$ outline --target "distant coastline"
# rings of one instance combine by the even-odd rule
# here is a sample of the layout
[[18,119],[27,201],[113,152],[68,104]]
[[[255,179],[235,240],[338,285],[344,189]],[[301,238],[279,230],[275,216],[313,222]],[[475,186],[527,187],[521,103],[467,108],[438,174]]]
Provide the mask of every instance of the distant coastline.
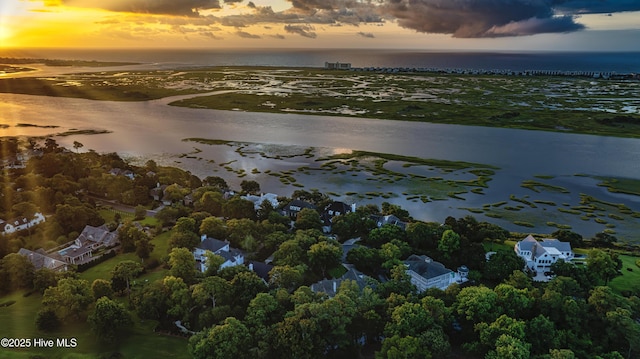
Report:
[[0,57],[22,57],[115,62],[132,62],[153,64],[160,68],[182,66],[258,66],[281,67],[323,67],[325,61],[335,61],[351,63],[353,67],[403,67],[482,70],[539,71],[574,71],[608,73],[640,73],[640,52],[463,52],[441,51],[385,50],[316,49],[298,50],[292,49],[230,50],[156,49],[147,50],[133,49],[86,50],[81,49],[13,49],[0,51]]

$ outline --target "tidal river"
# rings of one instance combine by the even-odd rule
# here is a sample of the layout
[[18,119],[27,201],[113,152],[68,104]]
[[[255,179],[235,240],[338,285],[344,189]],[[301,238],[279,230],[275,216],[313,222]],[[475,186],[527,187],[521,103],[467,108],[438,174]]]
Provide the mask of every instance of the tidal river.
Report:
[[[181,142],[182,138],[195,137],[275,144],[307,146],[362,150],[438,159],[468,161],[500,167],[485,196],[475,199],[469,197],[464,207],[489,202],[507,194],[528,191],[519,187],[523,179],[531,179],[533,175],[568,176],[580,174],[640,179],[640,139],[634,139],[522,130],[327,116],[257,113],[184,108],[166,105],[178,97],[144,102],[114,102],[8,94],[0,94],[0,124],[9,125],[0,127],[0,136],[25,135],[43,135],[62,132],[71,129],[93,129],[114,131],[107,135],[78,135],[58,138],[58,142],[68,147],[75,141],[83,142],[85,150],[93,149],[99,152],[117,152],[124,155],[146,157],[169,156],[192,151],[194,143]],[[595,193],[606,199],[625,203],[635,210],[640,210],[640,199],[632,196],[610,194],[587,179],[572,179],[563,185],[576,186],[579,192]],[[441,201],[448,202],[430,206],[406,204],[415,216],[432,218],[443,216],[443,211],[451,210],[453,215],[464,215],[452,201]],[[60,126],[59,128],[15,127],[19,123],[46,126]],[[200,176],[216,174],[203,172],[202,168],[185,168]],[[188,167],[188,162],[183,162],[182,167]],[[426,215],[420,216],[414,209]]]

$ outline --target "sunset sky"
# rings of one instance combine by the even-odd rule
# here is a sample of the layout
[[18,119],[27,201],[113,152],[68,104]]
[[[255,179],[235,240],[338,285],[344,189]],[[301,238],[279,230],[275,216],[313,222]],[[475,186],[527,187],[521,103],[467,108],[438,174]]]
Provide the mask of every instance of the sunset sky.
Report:
[[202,48],[382,48],[438,50],[567,50],[640,51],[640,0],[252,0],[1,0],[0,5],[0,48]]

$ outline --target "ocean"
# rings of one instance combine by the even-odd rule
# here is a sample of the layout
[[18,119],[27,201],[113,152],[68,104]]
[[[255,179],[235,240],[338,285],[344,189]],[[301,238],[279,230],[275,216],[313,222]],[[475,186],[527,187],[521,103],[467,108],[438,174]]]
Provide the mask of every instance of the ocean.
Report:
[[193,50],[186,49],[123,50],[32,49],[26,50],[8,50],[0,51],[1,56],[108,61],[151,63],[169,67],[182,66],[255,66],[286,67],[323,67],[325,62],[346,62],[357,68],[370,67],[416,67],[450,69],[497,70],[511,70],[516,71],[537,70],[640,73],[640,52],[455,52],[384,50],[316,49],[297,50],[293,49],[220,50],[215,49]]

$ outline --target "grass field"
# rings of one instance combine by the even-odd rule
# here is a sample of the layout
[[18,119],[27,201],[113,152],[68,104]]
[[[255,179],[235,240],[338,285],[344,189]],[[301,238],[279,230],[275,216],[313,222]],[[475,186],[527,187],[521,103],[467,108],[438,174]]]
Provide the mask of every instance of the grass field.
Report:
[[33,294],[27,297],[23,297],[24,291],[18,291],[0,298],[0,302],[15,300],[13,305],[6,307],[0,307],[0,337],[15,338],[42,338],[55,340],[59,338],[75,338],[77,342],[76,348],[39,348],[3,349],[0,353],[0,359],[9,358],[33,358],[36,354],[44,358],[71,358],[76,359],[109,357],[115,353],[121,353],[123,358],[189,358],[186,347],[187,339],[154,334],[153,329],[155,323],[148,321],[143,322],[136,318],[129,334],[124,341],[109,345],[100,344],[87,322],[65,324],[60,330],[52,334],[40,332],[35,328],[35,320],[42,298],[40,294]]
[[[623,264],[621,272],[622,272],[622,276],[617,277],[610,281],[609,285],[615,292],[620,293],[626,290],[640,290],[640,268],[634,263],[640,258],[636,257],[627,255],[620,255],[619,258],[621,259]],[[626,268],[629,268],[633,271],[630,271]]]
[[[42,296],[37,293],[24,297],[24,291],[17,291],[0,298],[0,303],[15,301],[15,303],[7,307],[0,307],[0,337],[19,338],[44,338],[48,339],[67,338],[76,338],[78,345],[74,348],[36,348],[4,350],[0,352],[0,359],[9,358],[31,358],[35,355],[40,355],[44,358],[107,358],[116,353],[122,354],[124,358],[189,358],[187,351],[187,339],[156,334],[152,331],[156,324],[154,321],[142,321],[132,312],[134,323],[129,334],[126,339],[113,345],[106,346],[97,341],[87,321],[66,324],[58,331],[52,334],[42,333],[35,328],[35,318],[41,306]],[[86,280],[90,283],[99,278],[110,280],[113,267],[123,260],[141,261],[134,253],[126,253],[107,260],[79,274],[80,278]],[[156,245],[150,259],[156,259],[161,260],[167,253],[171,231],[156,236],[151,242]],[[167,270],[160,266],[137,278],[133,283],[151,282],[166,276]],[[126,304],[126,298],[119,298],[119,300]]]

